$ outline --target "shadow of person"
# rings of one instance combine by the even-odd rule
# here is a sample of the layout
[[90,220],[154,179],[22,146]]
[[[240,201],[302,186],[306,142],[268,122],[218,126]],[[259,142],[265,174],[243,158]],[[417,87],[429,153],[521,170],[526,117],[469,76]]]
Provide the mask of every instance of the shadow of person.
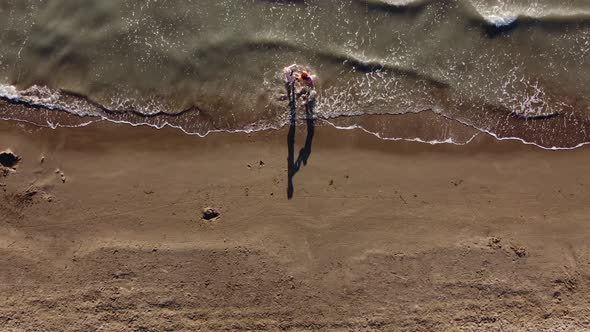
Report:
[[294,157],[295,132],[296,128],[296,106],[295,102],[290,102],[289,106],[290,112],[290,123],[287,140],[288,146],[288,178],[287,195],[288,199],[292,199],[294,190],[293,185],[293,177],[297,171],[296,168]]
[[288,176],[287,195],[288,199],[292,199],[294,190],[293,181],[294,176],[300,169],[302,164],[306,166],[311,153],[314,134],[314,124],[313,113],[315,102],[313,101],[308,101],[305,106],[306,110],[306,114],[307,132],[305,144],[299,152],[299,154],[296,160],[294,156],[295,146],[295,135],[297,119],[296,118],[296,104],[294,98],[293,101],[290,105],[290,124],[287,141],[288,141]]

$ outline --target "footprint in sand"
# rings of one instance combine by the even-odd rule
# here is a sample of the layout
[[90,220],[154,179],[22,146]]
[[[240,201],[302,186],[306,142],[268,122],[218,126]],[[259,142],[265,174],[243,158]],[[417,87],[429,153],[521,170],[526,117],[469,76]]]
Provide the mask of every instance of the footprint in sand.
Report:
[[58,174],[63,184],[64,183],[66,182],[66,177],[63,171],[62,172],[59,168],[55,170],[55,174]]

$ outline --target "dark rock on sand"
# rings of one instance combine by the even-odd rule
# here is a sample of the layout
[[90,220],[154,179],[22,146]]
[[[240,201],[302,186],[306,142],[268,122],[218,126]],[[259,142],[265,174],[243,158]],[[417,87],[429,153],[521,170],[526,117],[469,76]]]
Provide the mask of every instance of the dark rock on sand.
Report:
[[10,168],[14,168],[18,163],[20,161],[20,157],[14,153],[10,150],[6,150],[1,152],[0,153],[0,164],[4,167]]
[[204,220],[211,221],[216,220],[220,215],[220,213],[214,209],[210,207],[207,207],[203,209],[202,217]]

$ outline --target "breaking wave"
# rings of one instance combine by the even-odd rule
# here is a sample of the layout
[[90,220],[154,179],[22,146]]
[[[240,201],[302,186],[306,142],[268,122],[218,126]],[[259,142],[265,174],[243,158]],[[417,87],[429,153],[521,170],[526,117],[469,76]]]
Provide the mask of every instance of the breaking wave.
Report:
[[590,7],[587,3],[585,8],[578,8],[574,7],[566,8],[562,8],[567,4],[557,4],[553,5],[543,4],[534,1],[529,3],[511,1],[453,0],[361,0],[368,6],[374,8],[388,8],[394,11],[411,10],[422,10],[430,5],[457,6],[461,9],[463,13],[471,14],[472,19],[479,21],[483,25],[488,25],[500,28],[512,25],[517,23],[556,24],[554,23],[567,24],[590,24]]

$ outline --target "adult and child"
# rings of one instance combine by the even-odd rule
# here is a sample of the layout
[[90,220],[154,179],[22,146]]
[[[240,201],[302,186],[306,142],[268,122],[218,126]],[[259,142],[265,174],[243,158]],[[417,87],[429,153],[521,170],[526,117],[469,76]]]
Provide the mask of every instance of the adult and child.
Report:
[[309,102],[315,95],[315,81],[311,75],[305,70],[303,70],[300,66],[293,64],[289,66],[284,68],[285,82],[288,94],[289,101],[294,105],[297,97],[304,95],[306,102]]

